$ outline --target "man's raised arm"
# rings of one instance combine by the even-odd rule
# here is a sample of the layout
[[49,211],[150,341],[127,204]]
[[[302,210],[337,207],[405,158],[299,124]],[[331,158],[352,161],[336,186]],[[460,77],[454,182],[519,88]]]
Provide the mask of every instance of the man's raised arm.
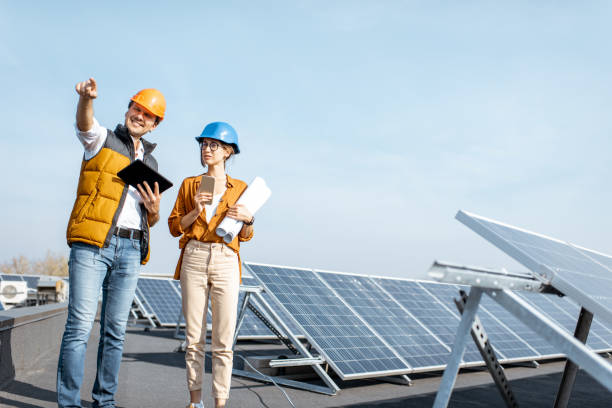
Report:
[[77,107],[76,120],[77,128],[81,131],[88,131],[92,129],[94,123],[93,108],[93,101],[97,96],[97,85],[94,78],[90,78],[86,81],[80,82],[76,84],[75,89],[79,95],[79,99]]

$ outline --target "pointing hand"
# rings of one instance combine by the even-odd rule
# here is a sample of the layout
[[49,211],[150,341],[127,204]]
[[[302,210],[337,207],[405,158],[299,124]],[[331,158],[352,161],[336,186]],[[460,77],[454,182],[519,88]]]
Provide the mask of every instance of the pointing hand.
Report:
[[86,81],[80,82],[76,84],[75,88],[77,93],[83,98],[91,99],[95,99],[97,96],[97,86],[96,82],[94,78],[90,78]]

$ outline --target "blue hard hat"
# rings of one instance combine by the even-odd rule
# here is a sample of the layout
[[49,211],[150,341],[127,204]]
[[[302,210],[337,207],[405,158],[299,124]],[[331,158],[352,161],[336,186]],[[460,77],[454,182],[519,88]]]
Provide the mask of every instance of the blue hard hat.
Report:
[[236,131],[232,126],[225,122],[213,122],[206,125],[200,136],[195,138],[199,143],[204,138],[206,138],[218,140],[232,146],[236,155],[240,152],[238,142],[238,136]]

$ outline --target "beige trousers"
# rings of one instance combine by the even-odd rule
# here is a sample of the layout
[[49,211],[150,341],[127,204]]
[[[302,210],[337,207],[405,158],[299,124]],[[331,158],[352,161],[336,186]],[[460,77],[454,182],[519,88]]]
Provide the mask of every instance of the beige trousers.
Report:
[[201,390],[205,358],[206,322],[207,307],[209,296],[211,301],[212,323],[212,391],[214,398],[229,398],[233,361],[233,338],[235,330],[240,279],[237,254],[223,243],[206,243],[191,239],[187,244],[184,252],[180,276],[183,310],[186,323],[186,355],[187,380],[189,391]]

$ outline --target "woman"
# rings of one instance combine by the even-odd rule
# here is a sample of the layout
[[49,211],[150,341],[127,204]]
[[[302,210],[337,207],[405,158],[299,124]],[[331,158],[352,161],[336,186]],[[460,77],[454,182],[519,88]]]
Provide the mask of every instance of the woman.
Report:
[[[240,243],[252,239],[254,217],[245,207],[235,203],[248,185],[226,174],[226,161],[234,154],[239,154],[238,135],[228,123],[214,122],[207,125],[200,136],[196,138],[200,146],[201,164],[207,168],[207,175],[215,178],[214,191],[210,193],[198,192],[201,176],[186,178],[181,185],[175,205],[168,221],[172,236],[181,236],[179,243],[181,253],[174,277],[181,281],[183,311],[185,317],[187,382],[191,401],[187,408],[203,408],[202,397],[202,381],[205,357],[206,317],[209,295],[211,300],[212,324],[212,389],[216,408],[224,407],[229,396],[233,359],[232,349],[236,318],[241,269],[239,253]],[[215,234],[216,229],[225,216],[244,222],[243,227],[235,239],[226,245],[221,237]]]

